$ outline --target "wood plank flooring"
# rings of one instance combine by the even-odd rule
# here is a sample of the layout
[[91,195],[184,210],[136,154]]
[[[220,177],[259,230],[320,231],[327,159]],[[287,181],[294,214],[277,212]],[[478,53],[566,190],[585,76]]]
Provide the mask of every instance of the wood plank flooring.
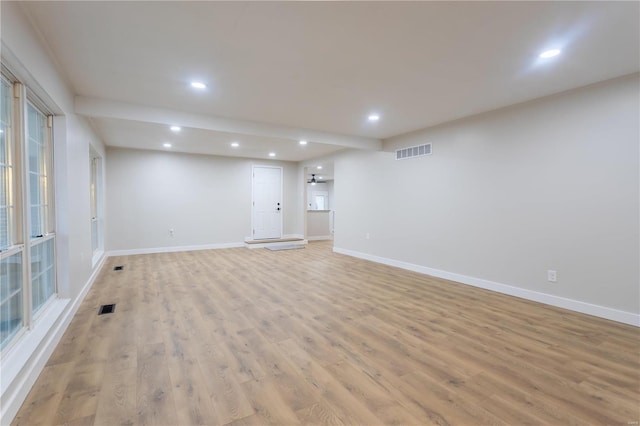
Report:
[[[12,424],[19,425],[245,425],[344,424],[348,425],[603,424],[637,425],[640,418],[640,329],[332,253],[330,242],[313,242],[304,250],[281,251],[234,249],[128,256],[109,259]],[[115,313],[97,317],[99,305],[116,303]],[[113,271],[114,265],[124,265],[124,271]]]

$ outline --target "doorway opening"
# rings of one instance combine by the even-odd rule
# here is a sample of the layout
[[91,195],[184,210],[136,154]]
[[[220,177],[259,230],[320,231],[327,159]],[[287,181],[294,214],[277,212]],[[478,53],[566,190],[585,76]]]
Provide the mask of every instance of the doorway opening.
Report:
[[307,166],[304,171],[305,181],[305,192],[304,196],[305,204],[305,236],[308,241],[333,240],[335,215],[334,202],[334,168],[332,162],[319,162],[318,164]]

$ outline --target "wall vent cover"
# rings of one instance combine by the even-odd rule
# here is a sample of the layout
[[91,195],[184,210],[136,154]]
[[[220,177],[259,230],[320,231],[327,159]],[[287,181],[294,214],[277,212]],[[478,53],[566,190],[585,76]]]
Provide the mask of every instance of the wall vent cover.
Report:
[[411,147],[403,148],[396,150],[396,160],[401,160],[416,157],[428,155],[432,155],[432,146],[431,142],[426,144]]
[[114,271],[119,271],[123,270],[124,266],[115,266],[114,269]]

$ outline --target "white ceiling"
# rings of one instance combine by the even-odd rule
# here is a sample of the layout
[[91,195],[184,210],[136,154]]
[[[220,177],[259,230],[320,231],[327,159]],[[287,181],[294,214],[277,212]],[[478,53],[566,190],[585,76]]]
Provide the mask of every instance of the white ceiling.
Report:
[[[266,158],[268,150],[278,150],[278,160],[302,161],[346,147],[379,149],[381,139],[634,72],[640,69],[639,2],[142,2],[58,1],[54,2],[23,2],[25,9],[78,96],[94,108],[80,108],[78,112],[93,117],[96,129],[108,145],[161,150],[163,141],[172,137],[166,125],[179,124],[189,127],[175,142],[176,151]],[[554,47],[564,50],[559,57],[543,61],[537,57],[542,50]],[[200,93],[188,86],[192,78],[204,81],[209,87]],[[245,139],[245,150],[230,150],[229,141]],[[372,111],[382,115],[378,123],[370,123],[365,119]],[[310,142],[303,150],[297,143],[297,138],[308,138]]]
[[[305,175],[307,180],[310,180],[314,174],[317,180],[327,181],[334,180],[334,166],[332,162],[320,161],[312,165],[305,167]],[[317,169],[319,165],[320,169]]]
[[[182,128],[177,134],[171,131],[164,125],[154,123],[106,118],[91,118],[94,128],[108,141],[110,146],[142,149],[157,148],[163,148],[164,143],[170,143],[172,151],[213,155],[232,156],[251,158],[263,158],[270,152],[276,153],[275,160],[282,160],[282,154],[286,153],[286,161],[298,161],[325,156],[342,149],[340,146],[316,143],[303,146],[286,139],[224,132],[216,132],[195,128]],[[235,148],[231,146],[231,142],[236,142],[240,145]]]

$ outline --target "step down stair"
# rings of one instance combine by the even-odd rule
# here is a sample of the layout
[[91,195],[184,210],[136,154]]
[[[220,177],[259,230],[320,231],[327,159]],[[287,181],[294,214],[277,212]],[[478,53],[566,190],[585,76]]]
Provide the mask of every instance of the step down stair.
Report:
[[250,249],[259,248],[275,247],[284,246],[290,246],[295,245],[306,246],[308,240],[301,238],[284,238],[280,239],[275,239],[253,240],[245,239],[245,247]]

